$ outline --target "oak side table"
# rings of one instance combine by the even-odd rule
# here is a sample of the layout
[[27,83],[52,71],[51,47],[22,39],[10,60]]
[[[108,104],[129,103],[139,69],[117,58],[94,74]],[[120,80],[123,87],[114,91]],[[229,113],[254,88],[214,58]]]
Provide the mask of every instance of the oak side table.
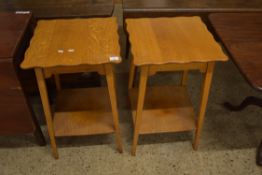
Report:
[[[131,67],[129,80],[130,98],[131,102],[134,126],[134,133],[132,151],[132,155],[135,155],[139,134],[146,134],[172,132],[187,131],[195,130],[195,136],[193,146],[194,150],[198,148],[199,140],[204,119],[212,77],[216,61],[227,61],[228,59],[207,29],[205,25],[199,17],[179,17],[175,18],[152,18],[130,19],[126,20],[127,29],[129,36],[131,47],[131,52],[133,56]],[[192,105],[186,89],[187,79],[189,70],[198,70],[204,74],[202,93],[198,118],[195,117]],[[165,71],[184,71],[181,83],[181,86],[158,86],[146,88],[148,77],[153,75],[158,72],[163,72]],[[140,72],[139,89],[133,88],[134,73],[136,67],[140,67]]]
[[[118,114],[115,87],[115,81],[113,69],[113,64],[121,62],[120,53],[119,40],[117,32],[117,23],[116,18],[95,18],[91,19],[68,19],[46,20],[39,20],[36,27],[35,32],[25,56],[25,59],[20,66],[25,69],[34,68],[37,80],[51,143],[53,157],[58,158],[57,147],[55,137],[68,136],[75,136],[101,134],[106,134],[115,132],[116,136],[116,140],[119,152],[122,152],[122,147],[118,119]],[[59,74],[77,73],[80,72],[97,72],[101,75],[106,75],[107,83],[108,88],[96,88],[62,89],[60,85]],[[57,88],[56,106],[53,113],[49,102],[45,79],[54,76]]]

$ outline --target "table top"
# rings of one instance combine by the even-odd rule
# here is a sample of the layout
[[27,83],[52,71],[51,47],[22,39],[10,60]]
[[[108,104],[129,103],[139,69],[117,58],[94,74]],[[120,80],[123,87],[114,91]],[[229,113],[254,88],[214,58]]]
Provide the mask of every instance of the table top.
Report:
[[226,47],[232,58],[242,73],[251,85],[258,90],[262,90],[262,13],[233,13],[231,14],[213,14],[209,17],[212,24],[216,32]]
[[260,0],[248,0],[250,1],[244,0],[123,0],[123,5],[124,13],[127,12],[225,12],[248,11],[262,11],[262,1]]
[[117,31],[118,27],[116,17],[111,17],[109,18],[75,19],[42,20],[39,20],[36,27],[33,38],[31,39],[29,47],[25,54],[25,58],[21,66],[23,68],[33,68],[38,67],[42,68],[60,66],[73,66],[87,64],[91,65],[98,64],[102,64],[112,62],[117,62],[121,61],[120,56],[120,52],[119,39]]
[[13,13],[5,13],[1,12],[0,15],[0,60],[2,60],[8,58],[13,58],[15,55],[19,45],[23,37],[27,27],[31,18],[31,14],[27,14],[21,15]]
[[135,65],[155,64],[178,63],[205,62],[216,61],[226,61],[228,58],[223,52],[219,44],[215,41],[213,37],[199,17],[177,17],[175,18],[150,18],[128,19],[126,21],[127,25],[127,29],[131,46],[131,51],[133,55]]
[[0,11],[32,11],[36,18],[54,18],[77,17],[88,17],[93,16],[91,17],[97,16],[95,17],[102,16],[111,16],[114,8],[113,0],[0,0]]

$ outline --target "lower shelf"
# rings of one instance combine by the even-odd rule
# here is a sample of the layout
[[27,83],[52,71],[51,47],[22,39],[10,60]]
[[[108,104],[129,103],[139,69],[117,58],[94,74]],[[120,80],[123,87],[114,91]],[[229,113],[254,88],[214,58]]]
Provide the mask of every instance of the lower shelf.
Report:
[[[141,124],[139,133],[142,134],[161,133],[168,132],[172,132],[187,131],[195,129],[194,111],[188,95],[187,91],[185,87],[170,86],[156,86],[154,87],[147,87],[143,111],[142,116]],[[138,98],[138,90],[133,88],[130,92],[131,107],[132,107],[133,122],[135,123],[136,109]]]
[[86,89],[71,89],[61,90],[58,94],[56,101],[56,107],[54,117],[54,124],[55,136],[77,136],[86,135],[105,134],[114,132],[114,127],[113,120],[107,88],[90,88]]

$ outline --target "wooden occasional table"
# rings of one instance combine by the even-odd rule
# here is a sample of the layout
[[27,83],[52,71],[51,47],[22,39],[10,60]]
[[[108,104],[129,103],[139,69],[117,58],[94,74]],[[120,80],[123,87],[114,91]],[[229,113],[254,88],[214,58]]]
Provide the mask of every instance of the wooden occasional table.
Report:
[[28,100],[24,92],[22,84],[20,80],[22,75],[25,72],[20,69],[19,65],[23,59],[24,53],[29,42],[29,38],[30,34],[29,29],[29,24],[31,20],[31,14],[22,15],[18,15],[13,13],[0,13],[0,82],[0,135],[14,135],[30,133],[34,133],[40,145],[44,145],[45,141],[39,125]]
[[[210,20],[216,32],[222,41],[234,62],[239,69],[242,74],[250,85],[255,89],[262,92],[262,13],[234,13],[230,14],[224,13],[222,14],[210,14]],[[239,106],[234,106],[227,103],[225,104],[232,110],[236,110],[236,111],[244,109],[247,105],[254,104],[262,107],[262,99],[255,97],[251,96],[246,98]],[[260,149],[258,152],[257,163],[262,165],[262,141],[261,143]]]
[[[216,61],[226,61],[228,58],[223,53],[220,47],[215,41],[199,17],[179,17],[175,18],[158,18],[128,19],[126,20],[133,58],[131,66],[129,84],[131,103],[133,112],[134,130],[134,136],[133,141],[132,154],[135,155],[139,134],[145,134],[171,132],[188,131],[196,129],[193,147],[197,149],[199,142],[200,135],[203,124],[214,67]],[[204,75],[202,94],[199,115],[195,120],[193,108],[186,90],[187,74],[187,70],[200,70]],[[154,75],[156,73],[165,71],[185,71],[180,86],[175,87],[171,86],[161,86],[146,88],[148,76]],[[139,89],[132,88],[135,69],[136,65],[141,70],[140,74]]]
[[[105,134],[115,132],[118,149],[122,153],[122,147],[118,119],[118,115],[113,68],[113,63],[117,63],[121,61],[120,54],[120,48],[118,43],[117,22],[115,18],[95,18],[91,19],[39,20],[34,35],[31,41],[30,46],[26,53],[25,59],[21,66],[25,69],[34,68],[36,75],[44,111],[51,143],[53,156],[58,159],[58,155],[55,137],[88,135],[101,134]],[[58,74],[75,73],[77,72],[97,72],[102,75],[106,76],[108,88],[103,88],[61,89]],[[52,112],[49,101],[45,82],[45,78],[52,76],[54,75],[57,87],[57,94],[55,110]]]

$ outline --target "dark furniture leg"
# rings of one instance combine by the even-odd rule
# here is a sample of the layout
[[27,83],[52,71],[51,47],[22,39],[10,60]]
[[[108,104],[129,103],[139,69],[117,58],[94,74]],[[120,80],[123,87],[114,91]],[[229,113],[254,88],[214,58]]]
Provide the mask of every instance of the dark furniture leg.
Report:
[[46,142],[43,134],[41,130],[40,126],[36,120],[35,116],[33,116],[33,121],[35,125],[35,128],[34,135],[38,144],[40,145],[38,146],[45,146],[46,144]]
[[46,142],[43,135],[39,126],[36,126],[36,130],[34,131],[34,135],[39,146],[45,146],[46,144]]
[[247,107],[247,106],[251,105],[255,105],[261,107],[262,107],[262,100],[261,98],[253,97],[255,96],[250,96],[248,97],[247,97],[243,100],[241,104],[237,106],[233,105],[228,102],[226,102],[223,104],[225,108],[226,108],[231,111],[240,111]]
[[128,59],[129,55],[130,44],[128,38],[126,40],[126,47],[125,58]]
[[262,166],[262,140],[259,146],[257,151],[257,155],[256,159],[257,165]]

